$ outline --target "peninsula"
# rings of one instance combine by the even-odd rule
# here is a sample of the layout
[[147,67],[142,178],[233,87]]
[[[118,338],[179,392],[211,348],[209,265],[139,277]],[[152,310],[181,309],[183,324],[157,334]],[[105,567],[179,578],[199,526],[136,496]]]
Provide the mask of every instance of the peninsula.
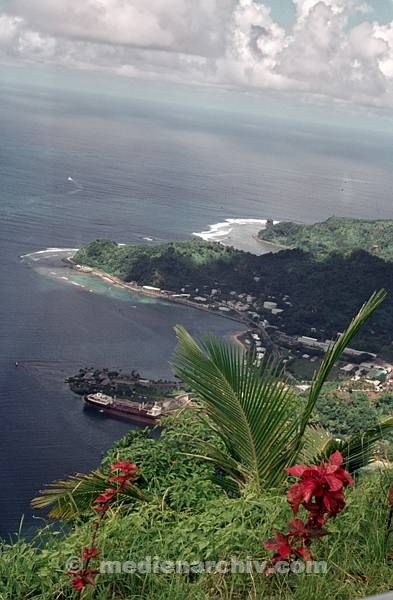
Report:
[[[393,358],[393,263],[386,258],[393,255],[393,236],[388,237],[393,221],[360,221],[334,218],[314,226],[300,226],[291,223],[271,224],[260,235],[270,237],[272,242],[293,247],[283,251],[258,256],[216,243],[193,240],[152,245],[140,244],[119,245],[111,240],[96,240],[79,250],[72,259],[74,267],[100,276],[115,284],[171,301],[175,301],[234,318],[257,330],[261,347],[260,358],[268,350],[288,345],[288,338],[300,345],[310,355],[308,339],[321,344],[320,350],[341,331],[366,298],[376,289],[385,287],[391,294],[378,313],[355,340],[353,348],[371,354],[378,354],[389,359]],[[348,233],[341,236],[345,241],[337,243],[337,247],[328,252],[331,228]],[[309,250],[294,247],[304,232],[314,241]],[[325,231],[321,244],[317,245],[319,231]],[[283,231],[292,231],[284,240]],[[249,336],[251,347],[253,338]],[[296,240],[294,231],[298,231]]]

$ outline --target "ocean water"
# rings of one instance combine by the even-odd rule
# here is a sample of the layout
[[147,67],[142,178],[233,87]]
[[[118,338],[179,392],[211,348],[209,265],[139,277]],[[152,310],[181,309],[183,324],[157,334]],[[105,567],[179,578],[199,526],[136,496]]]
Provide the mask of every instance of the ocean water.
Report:
[[84,410],[80,399],[70,393],[63,379],[83,366],[136,368],[148,376],[170,375],[168,360],[175,347],[174,325],[181,322],[196,336],[208,331],[227,336],[239,329],[233,321],[120,291],[101,283],[91,291],[90,279],[71,281],[58,277],[55,254],[34,254],[48,248],[76,248],[101,236],[123,242],[189,239],[194,233],[257,251],[257,243],[253,238],[264,218],[313,222],[332,214],[391,219],[393,179],[390,155],[391,139],[386,136],[308,128],[246,115],[237,115],[136,99],[9,85],[0,89],[0,283],[0,536],[16,532],[21,516],[25,513],[25,531],[38,522],[29,509],[29,501],[46,482],[95,467],[103,451],[130,428],[127,424]]

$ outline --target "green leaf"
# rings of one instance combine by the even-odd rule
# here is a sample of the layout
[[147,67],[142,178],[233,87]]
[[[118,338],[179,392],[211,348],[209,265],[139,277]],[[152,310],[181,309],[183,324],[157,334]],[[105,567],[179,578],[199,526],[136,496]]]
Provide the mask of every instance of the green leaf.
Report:
[[[40,495],[32,500],[31,504],[33,508],[38,509],[52,508],[48,514],[50,518],[69,521],[91,514],[93,500],[108,487],[108,482],[107,477],[99,471],[94,471],[88,474],[76,474],[71,476],[65,480],[59,480],[51,483],[43,490],[39,492]],[[147,498],[137,486],[131,485],[126,492],[118,495],[116,504],[133,500],[147,501]]]
[[[176,327],[178,343],[173,362],[174,371],[190,388],[212,423],[212,427],[223,443],[226,453],[205,443],[198,456],[216,464],[242,487],[251,481],[259,492],[265,487],[279,486],[285,476],[284,468],[294,463],[311,442],[311,430],[306,430],[321,390],[335,363],[355,335],[383,301],[387,293],[382,290],[372,295],[346,330],[328,350],[321,366],[314,378],[307,403],[303,411],[299,411],[295,392],[288,384],[283,374],[271,360],[265,360],[259,368],[254,365],[254,357],[249,353],[242,352],[239,347],[211,337],[199,344],[181,325]],[[355,453],[357,447],[353,440],[350,453]],[[314,430],[314,444],[317,435],[322,436],[321,431]],[[331,444],[325,439],[324,444]]]

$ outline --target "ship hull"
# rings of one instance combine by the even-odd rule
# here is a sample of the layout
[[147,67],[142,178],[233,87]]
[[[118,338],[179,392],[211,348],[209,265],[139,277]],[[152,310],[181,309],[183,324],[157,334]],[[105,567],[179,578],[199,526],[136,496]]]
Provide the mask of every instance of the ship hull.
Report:
[[144,413],[143,411],[135,410],[135,411],[131,408],[127,410],[114,406],[106,406],[100,405],[90,400],[86,397],[83,398],[87,406],[106,414],[129,421],[130,422],[139,423],[149,425],[154,425],[159,419],[158,417]]

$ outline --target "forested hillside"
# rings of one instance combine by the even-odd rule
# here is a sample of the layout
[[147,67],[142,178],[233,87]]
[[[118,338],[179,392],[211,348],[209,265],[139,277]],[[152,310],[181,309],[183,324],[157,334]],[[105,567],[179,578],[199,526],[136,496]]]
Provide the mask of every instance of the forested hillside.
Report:
[[388,261],[393,261],[393,220],[366,220],[332,217],[323,222],[310,225],[297,224],[292,222],[283,222],[275,224],[269,223],[266,229],[261,231],[259,235],[260,239],[282,245],[287,247],[296,248],[309,252],[319,259],[323,259],[336,252],[346,256],[357,250],[364,250]]
[[315,330],[321,339],[333,337],[341,330],[367,297],[376,289],[385,288],[389,292],[389,296],[377,314],[363,330],[355,343],[359,348],[383,354],[389,357],[393,356],[393,264],[363,250],[359,250],[347,255],[332,253],[323,260],[316,260],[312,254],[299,250],[288,250],[277,253],[258,256],[202,241],[190,241],[162,244],[154,246],[134,245],[120,246],[109,240],[96,240],[75,254],[75,261],[117,275],[125,280],[176,291],[197,289],[201,292],[217,288],[222,299],[229,299],[231,292],[251,294],[256,297],[263,316],[263,301],[274,298],[283,310],[281,314],[274,316],[270,313],[266,315],[271,323],[279,326],[290,335],[315,335]]

